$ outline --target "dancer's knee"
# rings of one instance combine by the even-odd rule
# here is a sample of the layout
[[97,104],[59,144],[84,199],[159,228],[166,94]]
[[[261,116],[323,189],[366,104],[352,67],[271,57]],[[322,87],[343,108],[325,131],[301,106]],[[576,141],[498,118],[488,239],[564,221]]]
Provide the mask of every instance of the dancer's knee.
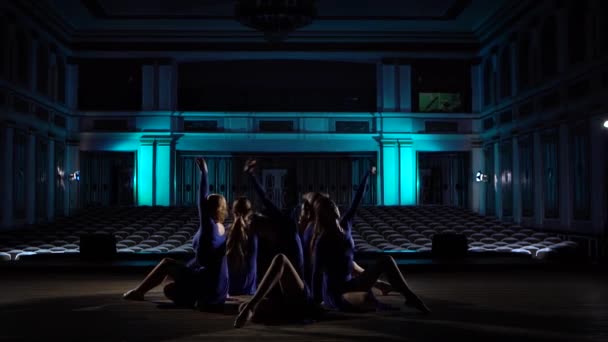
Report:
[[274,257],[273,262],[274,263],[282,265],[286,264],[288,261],[288,260],[287,256],[281,253],[279,254],[278,254]]

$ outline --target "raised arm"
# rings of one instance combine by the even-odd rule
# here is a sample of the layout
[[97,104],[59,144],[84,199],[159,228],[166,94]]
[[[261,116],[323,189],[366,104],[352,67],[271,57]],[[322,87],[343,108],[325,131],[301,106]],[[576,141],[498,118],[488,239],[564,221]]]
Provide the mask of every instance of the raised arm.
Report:
[[363,196],[366,190],[367,185],[370,175],[376,175],[376,167],[374,166],[365,175],[360,183],[355,196],[348,211],[345,213],[341,221],[346,222],[351,221],[354,217],[357,209],[361,202]]
[[270,212],[272,216],[277,216],[282,214],[281,210],[271,201],[267,198],[264,190],[258,179],[254,176],[253,172],[255,168],[256,164],[256,160],[247,161],[244,170],[247,175],[250,181],[253,185],[256,193],[262,201],[266,209]]
[[199,220],[200,227],[203,227],[211,218],[208,212],[204,208],[209,194],[208,171],[206,163],[204,159],[199,157],[200,158],[196,158],[196,164],[198,165],[200,173],[200,179],[198,191],[198,197],[197,202],[198,206]]

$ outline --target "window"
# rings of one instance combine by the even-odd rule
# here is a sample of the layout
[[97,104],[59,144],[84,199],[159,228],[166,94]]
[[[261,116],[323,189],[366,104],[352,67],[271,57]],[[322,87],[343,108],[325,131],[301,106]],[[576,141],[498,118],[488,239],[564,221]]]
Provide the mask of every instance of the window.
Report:
[[508,46],[502,50],[500,61],[501,69],[500,67],[501,73],[501,98],[506,98],[511,96],[512,90],[512,81],[511,83],[512,75],[511,50]]
[[36,79],[37,89],[41,94],[48,95],[49,93],[49,56],[48,47],[40,43],[37,50],[37,77]]
[[556,130],[551,130],[543,134],[542,139],[543,170],[542,174],[544,178],[543,181],[543,193],[545,218],[559,218],[559,156],[558,135]]
[[534,216],[534,185],[533,181],[534,177],[534,167],[533,144],[532,137],[528,136],[519,139],[520,180],[522,197],[522,217],[530,217]]
[[526,88],[530,85],[530,68],[529,64],[530,58],[530,40],[528,36],[522,35],[520,37],[518,49],[518,88],[520,91]]
[[414,111],[421,112],[432,112],[453,113],[470,111],[471,106],[471,80],[470,76],[471,72],[471,67],[470,63],[454,61],[424,60],[412,62],[412,107]]
[[570,155],[572,178],[572,185],[573,215],[574,219],[583,220],[588,220],[590,217],[590,156],[589,130],[588,123],[584,121],[575,125],[571,133]]
[[587,45],[586,23],[587,21],[586,17],[587,7],[585,0],[576,1],[576,4],[568,10],[568,40],[569,60],[570,64],[576,64],[585,61]]
[[64,59],[61,57],[57,57],[57,64],[56,68],[57,72],[57,101],[62,104],[65,104],[66,86],[66,69]]
[[484,102],[485,106],[489,106],[493,104],[493,87],[494,79],[492,63],[491,59],[488,59],[485,64],[483,72],[484,82]]
[[557,58],[558,54],[557,43],[557,33],[555,17],[551,16],[545,20],[541,29],[541,69],[543,78],[549,78],[553,76],[557,73]]
[[21,85],[26,87],[29,83],[29,73],[30,65],[29,67],[30,59],[30,41],[24,30],[19,30],[16,35],[15,48],[16,50],[15,59],[12,64],[16,66],[16,75],[15,80]]

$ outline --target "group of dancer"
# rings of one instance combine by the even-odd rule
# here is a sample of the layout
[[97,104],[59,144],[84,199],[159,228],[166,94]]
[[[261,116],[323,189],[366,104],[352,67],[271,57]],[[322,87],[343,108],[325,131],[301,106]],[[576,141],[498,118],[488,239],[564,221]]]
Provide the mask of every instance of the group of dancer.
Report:
[[[354,260],[354,243],[351,233],[353,220],[371,176],[377,174],[374,166],[364,176],[348,211],[341,216],[337,205],[325,194],[312,192],[304,195],[301,206],[288,213],[282,211],[270,200],[254,174],[256,160],[247,160],[244,170],[265,208],[261,214],[254,214],[251,201],[244,197],[236,199],[232,206],[233,223],[229,230],[223,225],[228,212],[226,200],[221,194],[209,194],[208,172],[205,160],[197,157],[196,163],[200,173],[198,197],[199,228],[192,240],[195,257],[185,264],[169,258],[163,259],[137,287],[125,293],[122,297],[129,300],[143,300],[146,293],[166,280],[170,281],[164,288],[164,295],[179,306],[194,307],[204,311],[222,312],[224,304],[231,296],[254,295],[241,305],[233,326],[242,327],[250,320],[263,322],[267,321],[315,319],[326,309],[353,312],[369,310],[370,306],[380,306],[371,289],[375,286],[385,294],[395,290],[404,296],[406,304],[426,313],[431,312],[420,298],[410,289],[393,258],[387,255],[381,256],[365,271]],[[383,273],[389,282],[378,280]]]

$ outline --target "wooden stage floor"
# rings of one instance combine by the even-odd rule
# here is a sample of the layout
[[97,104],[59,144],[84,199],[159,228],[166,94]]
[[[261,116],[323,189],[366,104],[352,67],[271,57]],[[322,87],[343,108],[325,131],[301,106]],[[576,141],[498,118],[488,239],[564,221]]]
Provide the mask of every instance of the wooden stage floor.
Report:
[[234,314],[210,314],[191,310],[170,308],[159,291],[152,292],[145,302],[129,302],[121,299],[121,293],[135,285],[144,275],[144,271],[136,269],[126,272],[95,272],[1,269],[0,286],[0,341],[45,340],[114,341],[226,341],[255,339],[259,341],[486,341],[608,341],[608,276],[606,272],[573,270],[565,271],[554,270],[452,271],[414,272],[406,276],[410,284],[434,312],[425,316],[403,306],[400,295],[379,296],[380,300],[400,307],[400,311],[359,314],[331,313],[322,321],[312,323],[274,326],[251,324],[241,329],[233,329]]

